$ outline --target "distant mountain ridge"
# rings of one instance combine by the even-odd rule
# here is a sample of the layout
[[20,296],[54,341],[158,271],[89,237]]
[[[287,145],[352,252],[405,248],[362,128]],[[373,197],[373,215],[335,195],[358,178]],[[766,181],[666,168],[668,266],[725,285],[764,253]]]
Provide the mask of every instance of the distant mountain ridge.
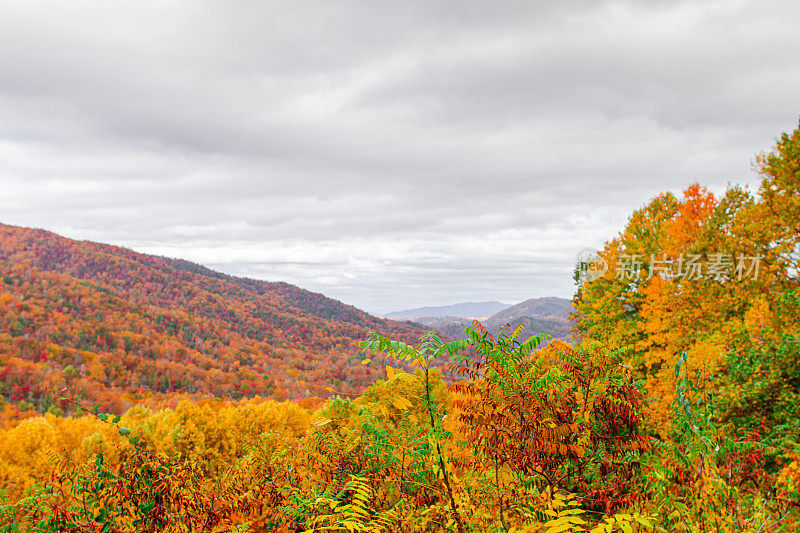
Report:
[[541,319],[564,320],[568,320],[570,312],[574,311],[570,300],[564,298],[552,297],[543,297],[530,299],[504,309],[487,319],[486,323],[493,325],[501,325],[507,322],[511,322],[528,317],[532,317]]
[[445,317],[476,318],[489,317],[502,310],[510,307],[510,305],[495,301],[489,301],[485,302],[467,302],[450,305],[423,307],[384,314],[385,318],[390,318],[394,320],[412,320],[424,317]]
[[473,319],[469,318],[457,317],[447,316],[449,317],[419,317],[413,321],[424,326],[428,329],[432,329],[456,339],[465,339],[465,328],[472,324]]
[[557,297],[543,297],[530,299],[505,309],[497,313],[482,323],[489,331],[498,332],[507,322],[514,329],[522,323],[526,327],[521,335],[519,340],[525,340],[536,334],[547,334],[553,339],[563,339],[569,337],[571,332],[571,324],[569,320],[569,315],[574,309],[570,300]]
[[[530,299],[512,306],[506,306],[481,322],[491,333],[497,333],[507,323],[511,325],[512,329],[516,329],[521,323],[526,327],[520,336],[520,340],[525,340],[536,334],[547,334],[553,339],[564,339],[569,337],[572,329],[569,320],[569,316],[573,309],[570,299],[556,297],[543,297]],[[414,322],[448,335],[458,339],[465,338],[464,329],[472,323],[472,318],[461,315],[449,316],[441,316],[431,315],[412,318]],[[457,304],[453,306],[443,306],[436,308],[419,308],[422,309],[437,309],[446,310],[468,304]]]

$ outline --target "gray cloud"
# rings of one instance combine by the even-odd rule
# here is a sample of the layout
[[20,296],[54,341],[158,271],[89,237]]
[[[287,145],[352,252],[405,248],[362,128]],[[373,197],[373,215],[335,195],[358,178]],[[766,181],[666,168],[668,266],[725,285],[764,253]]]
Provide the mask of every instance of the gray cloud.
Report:
[[535,296],[572,294],[571,268],[578,250],[599,246],[621,228],[631,211],[662,190],[678,191],[696,179],[721,192],[727,182],[757,183],[750,164],[755,153],[769,148],[778,134],[796,127],[800,6],[791,1],[595,2],[226,2],[37,2],[5,0],[0,9],[0,221],[45,228],[65,234],[198,261],[227,272],[295,283],[376,312],[477,299],[517,301]]

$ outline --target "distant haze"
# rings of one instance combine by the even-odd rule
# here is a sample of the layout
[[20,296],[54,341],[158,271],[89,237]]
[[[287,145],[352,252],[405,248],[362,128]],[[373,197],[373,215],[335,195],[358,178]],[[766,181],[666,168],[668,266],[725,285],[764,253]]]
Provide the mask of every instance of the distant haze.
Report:
[[398,319],[413,319],[423,317],[444,317],[477,318],[489,317],[511,305],[493,301],[487,302],[468,302],[449,305],[424,307],[387,313],[383,316],[387,318]]
[[48,229],[70,237],[122,245],[142,252],[190,260],[231,274],[292,283],[376,313],[469,300],[519,301],[531,295],[572,296],[572,272],[578,252],[599,247],[621,229],[631,211],[662,190],[678,191],[698,179],[720,193],[728,182],[756,184],[751,165],[755,153],[770,148],[780,133],[797,127],[800,79],[800,2],[790,0],[594,1],[337,1],[54,1],[4,0],[0,12],[0,222]]
[[[566,339],[570,337],[572,328],[569,318],[574,309],[570,300],[556,297],[544,297],[530,299],[511,306],[505,305],[494,314],[481,319],[483,326],[492,333],[497,333],[506,325],[510,326],[512,332],[520,325],[525,326],[517,338],[522,341],[533,335],[546,335],[551,339]],[[469,304],[424,308],[386,315],[390,318],[410,318],[415,322],[429,328],[459,339],[465,338],[464,329],[472,324],[470,314],[466,313],[459,315],[457,311],[474,309],[481,304]],[[419,313],[419,316],[411,317],[407,315]],[[497,302],[485,302],[489,304],[497,304]]]

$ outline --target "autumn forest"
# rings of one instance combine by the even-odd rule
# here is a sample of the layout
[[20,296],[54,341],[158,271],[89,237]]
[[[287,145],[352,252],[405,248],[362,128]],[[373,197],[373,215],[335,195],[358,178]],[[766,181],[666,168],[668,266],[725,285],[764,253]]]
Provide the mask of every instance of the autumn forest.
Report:
[[510,324],[497,332],[475,320],[458,340],[413,322],[377,318],[354,307],[295,286],[226,275],[187,261],[137,253],[123,248],[64,238],[46,231],[0,224],[0,532],[220,532],[224,531],[343,532],[734,532],[797,531],[800,519],[800,125],[755,159],[761,185],[755,190],[733,184],[720,195],[689,181],[680,195],[664,192],[630,213],[627,224],[590,258],[576,266],[571,337],[557,339]]

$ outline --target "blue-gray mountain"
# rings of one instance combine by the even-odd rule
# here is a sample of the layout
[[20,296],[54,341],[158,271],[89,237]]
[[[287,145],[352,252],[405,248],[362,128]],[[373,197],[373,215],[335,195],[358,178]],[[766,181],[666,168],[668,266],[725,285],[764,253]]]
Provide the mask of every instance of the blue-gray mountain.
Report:
[[471,319],[476,318],[484,318],[489,317],[512,306],[511,305],[495,301],[487,302],[468,302],[442,306],[438,306],[424,307],[401,311],[393,312],[385,314],[385,318],[389,318],[395,320],[417,320],[424,317],[446,317],[467,318]]
[[[523,323],[525,328],[519,340],[524,340],[535,334],[547,334],[553,339],[565,339],[571,337],[571,326],[568,315],[574,310],[569,299],[555,297],[532,298],[512,306],[507,306],[481,321],[490,332],[497,333],[507,322],[514,328]],[[432,311],[428,316],[413,316],[413,321],[426,327],[459,339],[465,338],[464,329],[471,324],[473,318],[480,315],[472,313],[457,314],[452,310],[460,308],[469,310],[472,303],[445,306],[387,314],[388,319],[399,315],[404,318],[402,314],[425,309]],[[440,314],[435,314],[435,310],[442,310]]]

